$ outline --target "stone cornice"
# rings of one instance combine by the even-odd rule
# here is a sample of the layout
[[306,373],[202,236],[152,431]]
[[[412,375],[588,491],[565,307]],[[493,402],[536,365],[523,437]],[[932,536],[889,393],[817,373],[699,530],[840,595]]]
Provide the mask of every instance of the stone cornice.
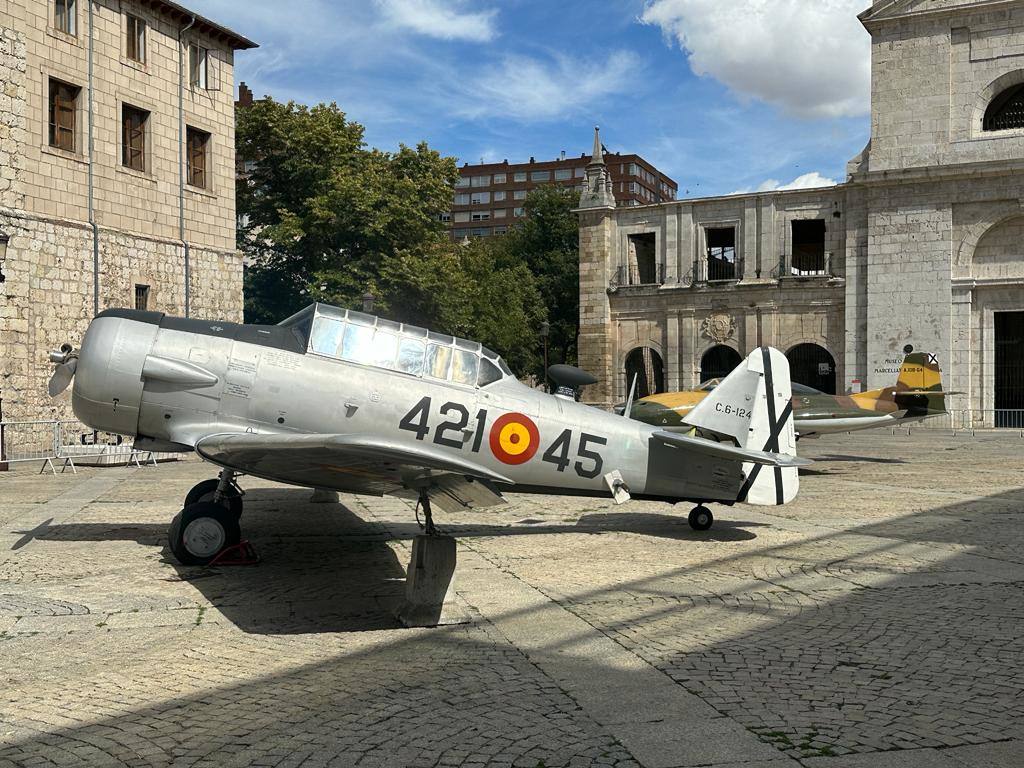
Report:
[[865,186],[909,183],[923,181],[936,181],[955,180],[963,178],[991,177],[1024,173],[1024,159],[981,161],[946,165],[918,166],[861,172],[851,177],[842,186]]
[[956,6],[933,8],[900,12],[898,8],[907,4],[908,0],[896,0],[880,8],[870,8],[858,15],[858,19],[870,33],[889,23],[901,21],[905,19],[937,18],[987,11],[1005,7],[1019,6],[1024,8],[1024,0],[985,0],[981,2],[966,2]]

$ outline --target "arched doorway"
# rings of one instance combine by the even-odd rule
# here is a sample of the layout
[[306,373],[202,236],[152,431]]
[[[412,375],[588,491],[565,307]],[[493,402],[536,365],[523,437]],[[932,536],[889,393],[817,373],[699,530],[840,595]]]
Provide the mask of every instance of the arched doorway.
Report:
[[723,345],[717,345],[707,350],[701,358],[700,383],[716,378],[723,378],[739,365],[742,359],[739,353],[730,347]]
[[809,343],[804,343],[795,346],[786,353],[790,366],[790,381],[808,386],[828,394],[836,394],[836,371],[834,358],[827,350],[817,344]]
[[663,362],[659,354],[650,347],[636,347],[628,354],[625,362],[626,390],[627,394],[635,376],[637,377],[637,385],[635,397],[639,398],[665,391]]

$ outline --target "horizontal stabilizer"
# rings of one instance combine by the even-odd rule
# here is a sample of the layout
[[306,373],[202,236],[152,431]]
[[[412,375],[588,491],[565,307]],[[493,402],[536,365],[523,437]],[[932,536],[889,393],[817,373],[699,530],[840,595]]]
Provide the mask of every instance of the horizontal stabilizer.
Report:
[[787,454],[777,454],[749,448],[740,448],[729,444],[669,431],[656,431],[653,436],[664,443],[718,458],[740,462],[748,462],[765,466],[784,467],[798,467],[812,464],[811,460]]

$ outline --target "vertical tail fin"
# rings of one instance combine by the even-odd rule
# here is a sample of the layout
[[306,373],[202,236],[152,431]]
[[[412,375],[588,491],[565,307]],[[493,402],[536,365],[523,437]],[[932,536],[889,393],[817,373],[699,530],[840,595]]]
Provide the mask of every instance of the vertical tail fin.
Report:
[[941,370],[934,355],[915,352],[906,355],[901,365],[897,380],[896,391],[919,391],[923,390],[942,391]]
[[894,394],[894,399],[898,406],[906,410],[908,416],[923,416],[946,412],[945,393],[942,386],[941,371],[935,356],[927,353],[914,352],[906,355],[899,372]]
[[[793,421],[792,395],[788,361],[782,353],[772,347],[762,347],[753,352],[686,416],[685,421],[701,431],[732,439],[741,447],[792,455],[796,455],[796,439]],[[781,505],[789,502],[797,495],[799,484],[798,470],[794,467],[772,467],[743,463],[745,479],[736,500],[761,505]]]

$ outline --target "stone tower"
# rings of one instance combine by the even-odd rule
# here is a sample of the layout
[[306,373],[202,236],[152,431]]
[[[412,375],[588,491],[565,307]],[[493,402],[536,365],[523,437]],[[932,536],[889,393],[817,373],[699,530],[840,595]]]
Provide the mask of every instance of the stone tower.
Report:
[[611,405],[613,379],[615,368],[613,359],[611,315],[607,290],[610,283],[612,266],[608,260],[614,251],[616,224],[613,214],[616,207],[609,173],[604,161],[598,126],[595,128],[592,158],[586,169],[586,185],[582,192],[577,212],[580,218],[579,248],[580,252],[579,280],[580,290],[580,329],[578,343],[578,365],[598,378],[598,383],[585,389],[584,396],[585,401],[601,406]]

